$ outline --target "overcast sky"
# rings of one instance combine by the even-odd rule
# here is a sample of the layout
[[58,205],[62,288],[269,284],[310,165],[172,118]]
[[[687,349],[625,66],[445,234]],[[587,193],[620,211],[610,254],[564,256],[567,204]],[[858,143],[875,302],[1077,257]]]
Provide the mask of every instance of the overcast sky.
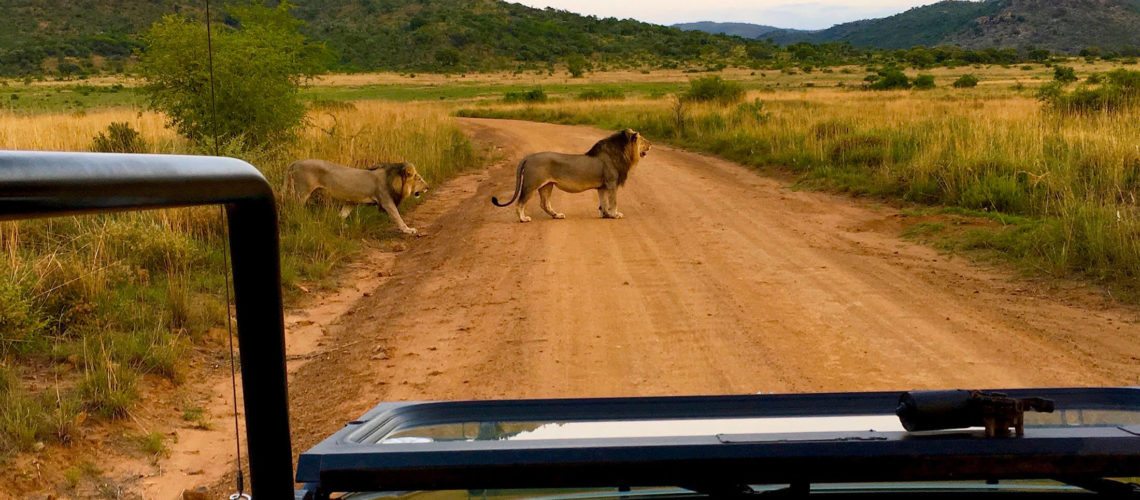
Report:
[[862,19],[881,17],[901,12],[911,7],[933,3],[934,0],[693,0],[508,0],[536,7],[553,7],[579,13],[607,17],[630,18],[661,24],[701,21],[744,22],[769,25],[786,28],[811,29],[822,29],[840,23]]

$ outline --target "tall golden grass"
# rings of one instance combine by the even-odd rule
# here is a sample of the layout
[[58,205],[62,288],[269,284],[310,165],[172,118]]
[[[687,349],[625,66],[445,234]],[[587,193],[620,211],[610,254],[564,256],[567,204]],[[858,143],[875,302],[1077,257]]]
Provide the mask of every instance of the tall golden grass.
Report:
[[956,245],[993,250],[1051,275],[1079,274],[1131,288],[1140,276],[1140,221],[1136,201],[1140,190],[1140,110],[1075,116],[1049,112],[1033,97],[1033,90],[1014,87],[965,90],[947,88],[950,80],[940,79],[938,90],[878,92],[836,88],[750,93],[742,103],[727,106],[647,99],[600,103],[567,101],[525,106],[486,105],[459,111],[463,115],[517,118],[568,123],[588,123],[609,128],[634,127],[651,137],[723,156],[749,165],[787,167],[801,174],[803,183],[865,195],[899,198],[916,203],[964,208],[1002,221],[1001,230],[967,233]]
[[[156,376],[180,383],[186,376],[189,347],[214,343],[209,332],[225,322],[222,243],[223,229],[218,208],[200,208],[0,223],[0,440],[0,457],[42,441],[66,441],[88,413],[110,419],[127,416],[138,395],[139,385]],[[441,105],[359,103],[329,103],[311,110],[306,127],[295,144],[245,155],[276,188],[283,185],[287,164],[299,158],[320,158],[360,167],[380,161],[411,160],[428,180],[436,183],[478,162],[480,157]],[[373,208],[360,208],[346,222],[337,217],[338,205],[318,201],[306,207],[285,197],[279,201],[284,281],[322,280],[359,249],[362,241],[393,236],[384,214]],[[125,122],[139,132],[153,153],[201,153],[166,127],[162,115],[134,109],[111,109],[75,114],[0,114],[0,149],[88,151],[95,136],[113,122]],[[24,379],[52,365],[58,391],[26,386]]]

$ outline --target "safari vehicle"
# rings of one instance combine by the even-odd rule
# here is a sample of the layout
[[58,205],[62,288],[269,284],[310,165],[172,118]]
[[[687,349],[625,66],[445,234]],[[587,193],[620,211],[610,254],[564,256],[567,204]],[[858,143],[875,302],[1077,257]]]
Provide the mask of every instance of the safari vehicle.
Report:
[[1127,479],[1140,476],[1140,388],[1016,390],[995,392],[873,393],[400,403],[382,403],[299,457],[295,477],[289,423],[276,208],[273,192],[259,172],[244,162],[228,158],[150,155],[0,152],[0,215],[5,219],[200,205],[224,205],[228,215],[252,492],[259,499],[371,498],[451,491],[441,497],[580,498],[731,498],[776,496],[899,497],[915,496],[1051,498],[1062,495],[1140,496],[1137,487]]

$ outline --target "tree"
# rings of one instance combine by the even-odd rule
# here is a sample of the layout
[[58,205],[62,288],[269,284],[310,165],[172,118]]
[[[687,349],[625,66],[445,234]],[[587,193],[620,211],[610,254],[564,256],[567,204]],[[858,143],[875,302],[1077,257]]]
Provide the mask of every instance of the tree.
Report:
[[140,61],[140,71],[146,82],[144,90],[151,107],[164,113],[170,126],[192,141],[204,145],[216,130],[219,141],[226,143],[239,142],[241,147],[259,147],[292,139],[302,122],[306,110],[298,95],[299,86],[322,69],[329,53],[323,46],[309,43],[299,31],[301,22],[290,15],[291,5],[286,1],[271,8],[255,4],[228,8],[227,15],[237,23],[216,24],[213,39],[214,81],[216,100],[216,123],[211,108],[207,40],[204,23],[177,15],[167,16],[155,23],[143,37],[145,48]]
[[440,49],[435,54],[436,61],[444,68],[451,68],[456,66],[459,64],[461,56],[457,49],[449,48]]
[[573,78],[580,78],[589,68],[589,64],[585,57],[579,54],[573,54],[567,58],[567,69]]

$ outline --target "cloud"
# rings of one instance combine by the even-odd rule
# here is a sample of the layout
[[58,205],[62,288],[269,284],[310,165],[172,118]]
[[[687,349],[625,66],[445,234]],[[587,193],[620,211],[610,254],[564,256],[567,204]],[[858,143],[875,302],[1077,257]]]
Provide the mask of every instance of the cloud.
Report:
[[744,22],[802,29],[823,29],[839,23],[891,15],[919,5],[932,4],[936,0],[818,0],[799,2],[788,0],[704,0],[698,3],[687,0],[627,0],[619,2],[607,0],[516,0],[523,4],[538,7],[550,7],[602,17],[632,18],[644,21],[662,24],[698,21]]

